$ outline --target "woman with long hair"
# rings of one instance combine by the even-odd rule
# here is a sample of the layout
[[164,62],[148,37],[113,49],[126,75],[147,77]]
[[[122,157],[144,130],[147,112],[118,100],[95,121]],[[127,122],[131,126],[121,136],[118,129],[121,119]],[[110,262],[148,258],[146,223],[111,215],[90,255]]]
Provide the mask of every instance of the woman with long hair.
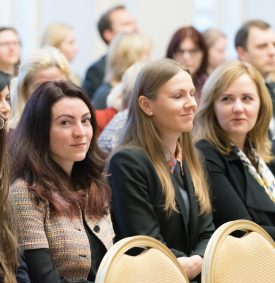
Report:
[[94,280],[97,269],[106,251],[112,244],[114,235],[109,212],[109,204],[110,194],[104,172],[104,155],[98,147],[95,138],[96,124],[94,112],[88,99],[80,88],[68,81],[50,81],[44,83],[37,88],[29,99],[27,103],[18,126],[13,132],[11,136],[10,152],[12,169],[10,195],[16,211],[18,219],[17,229],[19,245],[24,251],[31,281],[40,283],[67,282],[90,282]]
[[15,235],[14,223],[10,204],[8,200],[9,184],[8,166],[6,150],[6,122],[8,119],[10,111],[9,100],[9,88],[10,76],[0,71],[0,282],[7,283],[15,283],[16,281],[15,275],[18,264],[17,251],[17,243]]
[[168,246],[178,259],[189,279],[197,278],[201,271],[202,258],[208,241],[214,230],[212,221],[211,206],[206,182],[198,154],[192,142],[191,135],[194,115],[197,105],[194,95],[195,89],[189,71],[178,62],[168,59],[162,59],[146,65],[139,73],[131,96],[128,119],[122,141],[119,147],[112,156],[109,163],[109,181],[112,191],[112,210],[114,218],[115,228],[118,239],[139,234],[151,236],[163,242]]
[[245,219],[253,221],[262,226],[275,240],[275,195],[274,158],[271,152],[271,145],[268,136],[269,123],[272,116],[272,101],[261,75],[252,65],[238,61],[232,61],[219,66],[210,76],[203,89],[200,104],[196,115],[194,133],[198,141],[197,146],[205,157],[211,192],[213,196],[214,224],[218,227],[228,221],[239,219]]

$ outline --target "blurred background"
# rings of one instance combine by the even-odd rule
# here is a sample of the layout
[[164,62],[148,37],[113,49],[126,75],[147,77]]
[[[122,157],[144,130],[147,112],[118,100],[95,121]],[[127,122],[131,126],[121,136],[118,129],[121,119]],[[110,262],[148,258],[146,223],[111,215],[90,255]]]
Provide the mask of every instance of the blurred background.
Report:
[[275,21],[274,12],[275,4],[273,0],[169,0],[123,0],[119,1],[111,0],[0,0],[0,26],[13,26],[18,30],[22,43],[22,59],[30,54],[37,48],[41,46],[41,41],[42,35],[47,25],[53,22],[60,22],[68,24],[74,27],[79,51],[75,59],[72,64],[72,69],[82,79],[88,66],[97,59],[101,55],[106,52],[106,46],[99,36],[96,26],[97,21],[101,14],[111,7],[118,4],[124,4],[137,20],[138,26],[141,33],[150,37],[153,43],[152,57],[156,59],[164,56],[169,40],[176,29],[184,25],[194,25],[199,31],[203,31],[207,28],[216,27],[224,31],[228,37],[229,43],[227,53],[228,59],[236,57],[233,42],[234,35],[239,26],[246,20],[255,18],[267,21],[273,26],[275,26]]

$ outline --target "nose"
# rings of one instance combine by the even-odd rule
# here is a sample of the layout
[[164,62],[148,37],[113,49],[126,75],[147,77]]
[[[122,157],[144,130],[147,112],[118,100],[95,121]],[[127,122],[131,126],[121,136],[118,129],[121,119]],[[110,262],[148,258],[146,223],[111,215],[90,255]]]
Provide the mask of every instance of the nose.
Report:
[[275,47],[273,43],[269,45],[269,50],[268,48],[269,54],[274,56],[275,54]]
[[195,111],[197,107],[197,103],[195,97],[191,95],[188,95],[186,101],[184,105],[185,108],[191,108]]
[[1,101],[0,104],[0,112],[3,116],[3,117],[7,119],[9,116],[11,109],[11,108],[7,100],[6,101],[5,99]]
[[232,111],[235,112],[242,112],[244,108],[244,106],[242,102],[243,101],[237,100],[236,100],[233,105]]
[[77,138],[77,137],[81,137],[85,136],[85,130],[83,125],[80,121],[79,123],[76,123],[73,129],[73,136]]

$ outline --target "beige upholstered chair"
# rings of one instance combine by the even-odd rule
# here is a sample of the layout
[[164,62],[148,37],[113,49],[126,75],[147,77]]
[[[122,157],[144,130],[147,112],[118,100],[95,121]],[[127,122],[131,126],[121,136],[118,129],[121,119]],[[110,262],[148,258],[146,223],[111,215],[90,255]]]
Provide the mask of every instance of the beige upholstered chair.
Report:
[[[182,270],[176,258],[168,248],[156,239],[146,236],[133,236],[120,240],[112,247],[108,251],[104,257],[99,267],[96,278],[95,283],[184,283],[189,282]],[[138,256],[132,256],[125,254],[128,250],[135,247],[139,247],[145,249]]]
[[[275,282],[275,244],[273,240],[265,230],[253,222],[246,220],[236,220],[224,224],[217,229],[212,236],[207,246],[203,260],[202,271],[202,283],[270,283]],[[245,232],[244,236],[238,237],[230,235],[232,232],[240,230]]]

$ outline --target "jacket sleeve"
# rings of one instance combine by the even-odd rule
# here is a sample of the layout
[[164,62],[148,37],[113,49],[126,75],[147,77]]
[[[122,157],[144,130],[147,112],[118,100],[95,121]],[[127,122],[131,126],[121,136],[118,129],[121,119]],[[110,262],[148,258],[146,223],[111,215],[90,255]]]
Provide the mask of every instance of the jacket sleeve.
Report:
[[[164,240],[161,234],[158,217],[154,208],[154,204],[149,192],[149,188],[148,172],[156,174],[153,166],[145,154],[137,154],[132,151],[119,151],[111,158],[108,169],[109,173],[109,181],[112,191],[112,212],[114,219],[116,228],[119,238],[129,237],[135,235],[145,235],[150,236],[159,240],[165,244]],[[170,250],[178,257],[187,255],[182,252],[174,249]]]
[[25,251],[25,256],[29,272],[29,277],[30,275],[31,282],[48,283],[89,283],[92,282],[85,279],[71,280],[67,279],[60,276],[59,275],[52,261],[49,253],[49,249],[38,249],[34,250],[29,250]]

